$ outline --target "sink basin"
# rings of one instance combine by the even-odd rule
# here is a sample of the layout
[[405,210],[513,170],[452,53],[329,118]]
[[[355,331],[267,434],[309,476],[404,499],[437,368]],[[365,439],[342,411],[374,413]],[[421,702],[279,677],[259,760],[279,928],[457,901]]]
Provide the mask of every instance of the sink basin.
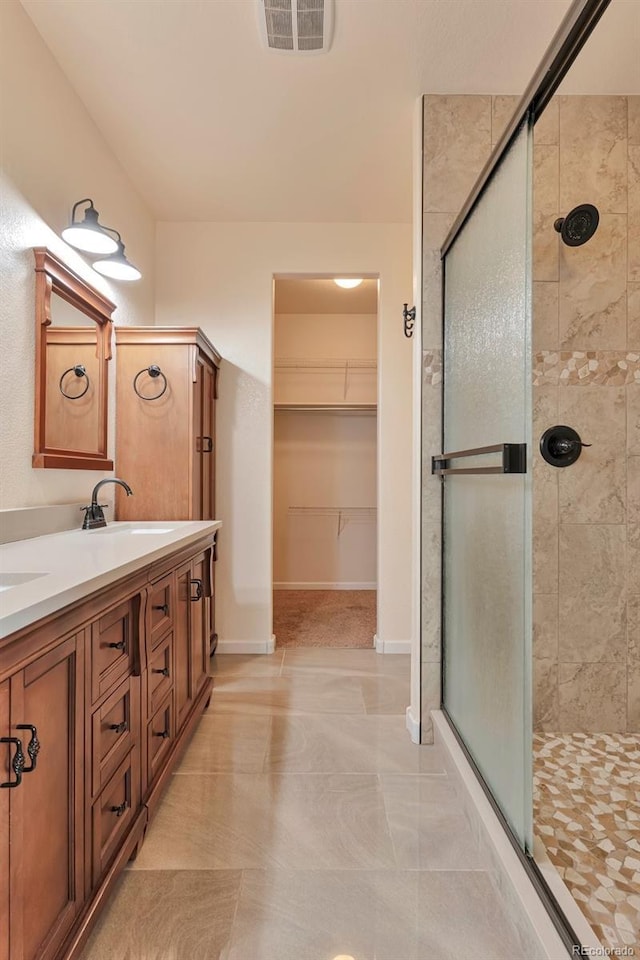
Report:
[[21,573],[0,573],[0,592],[4,591],[42,577],[48,574],[40,572],[34,573],[19,572]]
[[150,522],[140,522],[139,524],[127,522],[114,522],[104,527],[88,531],[87,532],[93,535],[98,534],[102,535],[111,534],[144,535],[153,535],[166,534],[172,532],[175,528],[171,526],[165,525],[160,522],[148,521]]

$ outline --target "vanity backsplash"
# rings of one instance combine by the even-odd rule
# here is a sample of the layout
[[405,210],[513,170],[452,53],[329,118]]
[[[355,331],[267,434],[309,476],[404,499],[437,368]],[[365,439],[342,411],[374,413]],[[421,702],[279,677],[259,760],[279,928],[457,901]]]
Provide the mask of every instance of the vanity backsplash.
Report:
[[82,519],[81,509],[83,504],[79,503],[57,504],[0,510],[0,543],[7,543],[65,531],[76,528],[80,528]]

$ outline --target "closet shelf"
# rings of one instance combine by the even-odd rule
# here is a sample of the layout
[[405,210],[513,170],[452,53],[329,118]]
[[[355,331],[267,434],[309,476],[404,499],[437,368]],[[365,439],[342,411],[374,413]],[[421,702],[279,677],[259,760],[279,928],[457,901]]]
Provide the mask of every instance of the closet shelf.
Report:
[[352,413],[357,412],[368,414],[375,415],[377,410],[377,405],[374,403],[351,403],[347,402],[331,403],[292,403],[276,402],[273,407],[277,411],[300,412],[311,412]]
[[349,523],[364,524],[377,522],[377,507],[335,507],[289,506],[288,511],[289,517],[328,517],[337,519],[337,536],[339,537]]
[[[278,399],[276,407],[284,408],[286,399],[286,408],[313,407],[337,407],[341,404],[352,409],[375,406],[377,364],[375,359],[337,358],[280,358],[275,359],[275,386]],[[316,396],[316,401],[308,401],[310,396]]]
[[339,358],[329,359],[303,358],[276,358],[274,362],[275,369],[313,371],[338,370],[342,371],[349,370],[375,370],[378,362],[374,359]]

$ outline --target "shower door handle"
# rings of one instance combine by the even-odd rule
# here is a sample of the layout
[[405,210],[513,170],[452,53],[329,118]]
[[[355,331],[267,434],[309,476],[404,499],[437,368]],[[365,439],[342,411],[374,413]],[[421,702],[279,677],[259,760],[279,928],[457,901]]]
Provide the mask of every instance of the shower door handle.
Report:
[[[501,443],[478,448],[446,453],[432,457],[432,474],[437,476],[454,475],[484,475],[507,474],[522,474],[526,473],[527,448],[525,443]],[[501,453],[503,462],[499,465],[487,467],[452,467],[448,464],[453,460],[490,454]]]

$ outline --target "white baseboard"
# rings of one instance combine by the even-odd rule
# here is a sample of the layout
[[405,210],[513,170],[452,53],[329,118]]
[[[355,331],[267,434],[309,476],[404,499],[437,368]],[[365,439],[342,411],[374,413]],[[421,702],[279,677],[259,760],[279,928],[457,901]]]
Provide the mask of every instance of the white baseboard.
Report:
[[562,960],[569,957],[556,929],[485,793],[441,710],[432,710],[432,717],[436,744],[444,748],[446,766],[450,774],[460,782],[462,789],[461,798],[482,852],[486,855],[492,869],[493,877],[512,920],[517,928],[524,946],[523,956],[543,956],[551,960]]
[[383,640],[376,634],[374,637],[374,646],[377,653],[382,654],[411,654],[412,645],[410,640]]
[[274,634],[269,640],[228,640],[219,639],[216,651],[217,654],[270,654],[274,653],[276,645],[276,639]]
[[413,714],[410,705],[406,709],[406,726],[413,743],[420,744],[421,732],[420,725],[420,721],[415,718]]
[[371,590],[375,591],[377,588],[376,582],[273,582],[273,590]]

